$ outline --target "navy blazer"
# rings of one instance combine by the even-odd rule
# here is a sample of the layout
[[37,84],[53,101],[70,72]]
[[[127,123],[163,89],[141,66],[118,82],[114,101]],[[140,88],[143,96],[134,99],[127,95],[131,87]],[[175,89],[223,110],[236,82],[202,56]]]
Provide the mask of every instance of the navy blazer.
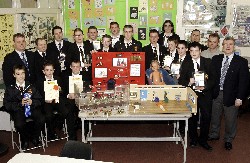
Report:
[[[223,88],[223,102],[225,106],[231,106],[235,104],[235,100],[238,99],[244,100],[246,97],[248,89],[249,77],[248,61],[245,59],[239,56],[234,54],[234,55],[231,61],[225,77]],[[213,90],[213,97],[214,99],[218,97],[220,89],[220,82],[222,63],[224,56],[224,54],[213,56],[211,65],[211,71],[215,71],[215,75],[214,80],[215,86]]]
[[[25,65],[22,60],[19,56],[19,54],[14,50],[13,52],[8,54],[4,57],[4,61],[2,66],[3,74],[3,79],[6,87],[7,86],[13,85],[17,82],[16,81],[13,75],[13,69],[14,65],[20,64],[21,65],[25,66]],[[28,81],[33,84],[35,81],[35,70],[34,57],[33,53],[29,51],[25,51],[25,52],[27,59],[29,71],[28,71],[26,67],[25,76],[25,80]]]

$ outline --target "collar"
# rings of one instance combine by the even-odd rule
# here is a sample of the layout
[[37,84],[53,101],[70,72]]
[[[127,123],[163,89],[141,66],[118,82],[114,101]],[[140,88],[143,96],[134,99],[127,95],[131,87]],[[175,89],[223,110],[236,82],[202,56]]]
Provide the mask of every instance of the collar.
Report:
[[82,43],[76,43],[79,48],[80,45],[83,49],[84,44]]
[[186,54],[180,58],[180,57],[179,55],[179,59],[182,59],[182,61],[185,59],[186,55]]
[[102,51],[107,51],[108,52],[109,51],[109,47],[107,48],[103,47]]
[[127,44],[132,44],[132,38],[129,42],[124,39],[124,44],[129,43]]
[[25,51],[20,52],[22,51],[20,51],[14,50],[20,55],[23,53],[25,54]]
[[196,60],[195,60],[192,58],[193,63],[197,63],[196,62],[200,65],[200,58],[199,58]]
[[150,44],[152,48],[154,47],[158,48],[159,46],[159,44],[157,42],[155,47],[153,44]]
[[43,57],[42,53],[45,53],[45,57],[46,56],[46,52],[41,52],[38,50],[37,50],[39,54]]
[[112,36],[114,35],[110,36],[113,38],[111,39],[119,39],[120,37],[120,35],[116,36]]
[[62,42],[57,41],[56,39],[55,41],[55,42],[57,46],[60,42],[61,44],[62,45],[63,44],[63,40],[60,41]]
[[73,74],[73,71],[72,73],[72,77],[80,75],[80,71],[78,74]]
[[24,90],[25,87],[25,82],[24,80],[23,84],[21,84],[16,81],[16,85],[19,89],[19,87],[23,87]]
[[226,59],[226,57],[229,57],[229,61],[230,59],[231,61],[234,56],[234,53],[230,54],[229,56],[224,54],[224,58],[222,59]]
[[173,35],[173,33],[168,34],[164,33],[164,37],[169,37]]
[[50,81],[54,81],[53,74],[51,79],[48,79],[45,75],[45,80],[47,81],[52,80]]

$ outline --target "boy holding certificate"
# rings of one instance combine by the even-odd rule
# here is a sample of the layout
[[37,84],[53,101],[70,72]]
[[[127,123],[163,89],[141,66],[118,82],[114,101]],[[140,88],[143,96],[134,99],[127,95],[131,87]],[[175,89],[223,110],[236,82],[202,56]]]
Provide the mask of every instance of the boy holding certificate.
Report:
[[72,111],[66,107],[65,99],[62,95],[63,90],[62,90],[60,78],[56,76],[53,76],[54,72],[54,69],[53,64],[49,63],[45,63],[44,66],[43,72],[45,76],[44,75],[44,80],[38,81],[36,85],[40,92],[43,98],[43,103],[46,120],[46,121],[48,128],[48,139],[51,140],[57,139],[59,138],[55,131],[55,127],[56,125],[53,121],[53,112],[55,111],[59,113],[63,118],[66,118],[68,130],[69,138],[71,140],[76,140],[76,132],[74,128],[74,116]]
[[[190,54],[192,59],[186,61],[181,67],[180,76],[178,80],[181,85],[185,86],[189,86],[196,91],[196,93],[198,96],[197,106],[200,110],[201,117],[200,122],[201,120],[200,127],[200,135],[198,138],[197,127],[197,122],[199,118],[198,114],[192,116],[189,120],[189,136],[191,140],[189,145],[192,147],[196,147],[198,142],[205,150],[212,150],[212,147],[208,145],[207,141],[208,137],[210,123],[212,102],[211,95],[211,90],[213,86],[213,83],[211,79],[213,79],[213,74],[209,70],[211,60],[200,56],[201,54],[201,47],[199,43],[195,42],[190,44]],[[200,74],[204,74],[204,78],[202,79]],[[197,80],[197,75],[199,77]],[[206,82],[201,82],[204,81],[206,80]],[[199,111],[196,112],[199,113]]]

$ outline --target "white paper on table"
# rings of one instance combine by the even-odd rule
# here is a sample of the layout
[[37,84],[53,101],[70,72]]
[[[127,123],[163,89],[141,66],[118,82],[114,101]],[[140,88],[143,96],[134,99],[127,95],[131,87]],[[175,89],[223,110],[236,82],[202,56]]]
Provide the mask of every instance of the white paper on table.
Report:
[[205,73],[202,71],[198,71],[194,73],[195,86],[205,86]]
[[76,75],[73,77],[74,76],[69,76],[69,93],[76,93],[75,90],[75,85],[77,85],[77,89],[78,89],[80,90],[78,91],[83,90],[83,86],[82,75]]
[[59,87],[57,83],[57,80],[53,80],[55,81],[44,81],[44,88],[45,96],[45,100],[55,100],[56,103],[59,103]]
[[164,57],[164,67],[170,67],[171,64],[173,60],[171,56],[168,55]]
[[95,50],[99,50],[100,48],[100,41],[93,41],[93,45]]
[[181,65],[177,63],[173,63],[171,66],[171,74],[175,74],[176,75],[180,73],[180,71],[179,73]]

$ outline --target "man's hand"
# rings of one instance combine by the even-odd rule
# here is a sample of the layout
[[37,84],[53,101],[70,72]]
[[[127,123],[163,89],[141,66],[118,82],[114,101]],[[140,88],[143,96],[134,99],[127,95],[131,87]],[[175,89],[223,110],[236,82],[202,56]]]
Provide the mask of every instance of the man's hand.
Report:
[[235,102],[235,106],[238,107],[242,105],[242,100],[238,99],[236,99]]
[[22,101],[22,106],[27,105],[25,104],[32,105],[32,100],[28,98],[23,98]]
[[196,86],[195,89],[200,90],[201,90],[201,91],[205,89],[205,87],[203,86]]
[[69,93],[68,96],[69,99],[75,99],[75,94],[73,93]]

